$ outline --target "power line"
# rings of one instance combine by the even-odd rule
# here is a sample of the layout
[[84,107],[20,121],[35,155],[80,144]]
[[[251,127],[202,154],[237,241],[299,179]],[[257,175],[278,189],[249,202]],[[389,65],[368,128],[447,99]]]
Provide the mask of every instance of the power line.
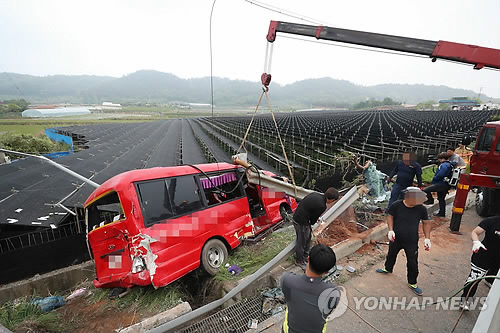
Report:
[[28,102],[28,100],[24,94],[16,83],[9,74],[9,73],[5,71],[5,70],[2,65],[2,69],[4,73],[14,85],[19,93],[23,96],[24,100]]
[[213,122],[214,110],[214,100],[213,79],[213,65],[212,44],[212,19],[214,8],[216,1],[216,0],[213,1],[211,12],[210,15],[210,27],[209,31],[210,39],[210,73],[211,93],[211,112],[212,120]]
[[253,0],[243,0],[246,2],[270,11],[301,20],[307,22],[312,23],[317,25],[322,24],[329,25],[324,23],[327,23],[310,17],[309,17],[296,13],[274,6],[257,1]]

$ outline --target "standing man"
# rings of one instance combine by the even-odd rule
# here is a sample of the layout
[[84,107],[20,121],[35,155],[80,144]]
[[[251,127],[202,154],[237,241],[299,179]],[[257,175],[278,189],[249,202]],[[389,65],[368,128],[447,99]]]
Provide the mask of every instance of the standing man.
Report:
[[281,278],[280,285],[285,297],[287,308],[282,328],[282,332],[287,333],[318,333],[325,332],[327,323],[326,320],[329,315],[337,305],[340,299],[340,292],[335,285],[322,281],[322,276],[328,273],[329,270],[335,266],[336,262],[336,256],[332,249],[327,246],[322,244],[318,244],[311,249],[308,263],[304,275],[299,275],[289,272],[284,273]]
[[464,145],[465,144],[460,144],[458,148],[456,149],[455,150],[456,155],[457,154],[465,161],[466,165],[470,163],[470,156],[473,154],[471,149]]
[[448,159],[449,157],[448,153],[443,152],[437,155],[437,157],[439,160],[440,164],[432,180],[432,185],[431,185],[423,189],[427,196],[427,200],[423,203],[426,205],[431,205],[434,203],[434,199],[432,196],[432,192],[436,192],[439,203],[439,212],[433,215],[440,217],[445,217],[446,207],[445,197],[451,187],[444,178],[451,178],[453,170],[453,166]]
[[314,225],[326,209],[328,204],[334,203],[339,197],[339,193],[334,187],[329,187],[324,194],[315,192],[307,195],[299,204],[293,216],[293,223],[296,233],[296,263],[303,268],[305,268],[305,263],[308,256],[311,243],[312,225]]
[[[461,307],[465,310],[469,310],[469,304],[468,299],[474,296],[477,289],[478,283],[473,284],[472,281],[487,275],[496,275],[500,266],[500,216],[495,216],[484,219],[471,233],[471,237],[473,241],[471,263],[471,271],[466,281],[462,296]],[[482,242],[478,238],[484,233],[484,238]]]
[[396,260],[397,256],[401,249],[404,249],[407,260],[407,279],[409,288],[415,292],[419,296],[423,294],[422,289],[418,287],[417,283],[418,271],[418,253],[419,225],[421,220],[423,224],[424,240],[425,251],[429,251],[431,247],[430,234],[432,226],[431,222],[428,218],[427,210],[422,204],[425,199],[425,194],[419,188],[411,187],[405,191],[404,200],[399,200],[394,203],[389,210],[387,218],[389,244],[389,248],[385,263],[385,267],[377,269],[376,272],[384,274],[392,273]]
[[448,148],[447,152],[449,156],[449,160],[452,164],[454,162],[457,168],[466,168],[467,165],[463,158],[456,153],[454,148]]
[[416,158],[414,153],[405,152],[403,155],[403,160],[398,162],[396,166],[392,171],[389,176],[389,183],[396,174],[397,176],[396,182],[392,185],[391,195],[386,212],[388,212],[389,209],[395,201],[400,199],[401,192],[408,187],[413,186],[413,181],[416,175],[418,187],[422,187],[422,169],[419,163],[415,161]]

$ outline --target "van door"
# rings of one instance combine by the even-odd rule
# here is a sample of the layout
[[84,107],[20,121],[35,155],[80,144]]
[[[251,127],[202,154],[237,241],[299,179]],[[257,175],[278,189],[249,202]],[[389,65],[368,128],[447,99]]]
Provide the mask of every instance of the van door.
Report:
[[287,196],[284,192],[276,191],[272,189],[264,187],[259,187],[259,191],[262,202],[268,218],[271,223],[275,223],[281,220],[280,209],[280,205],[286,200]]
[[112,287],[117,286],[128,287],[123,281],[131,269],[131,261],[125,223],[125,219],[118,196],[117,192],[111,192],[93,202],[86,207],[86,217],[88,232],[88,241],[93,253],[95,262],[97,278],[94,282],[96,287]]
[[153,285],[157,287],[165,285],[188,272],[199,265],[199,235],[206,232],[201,221],[202,217],[200,211],[204,206],[194,175],[183,176],[140,182],[136,184],[137,191],[145,226],[142,245],[147,243],[148,260],[146,264],[150,273]]
[[128,243],[121,221],[112,225],[101,227],[90,232],[88,236],[90,245],[93,251],[96,269],[97,277],[95,285],[98,287],[105,285],[108,287],[117,286],[128,287],[128,285],[122,285],[122,281],[130,271],[131,265],[131,260],[129,252]]

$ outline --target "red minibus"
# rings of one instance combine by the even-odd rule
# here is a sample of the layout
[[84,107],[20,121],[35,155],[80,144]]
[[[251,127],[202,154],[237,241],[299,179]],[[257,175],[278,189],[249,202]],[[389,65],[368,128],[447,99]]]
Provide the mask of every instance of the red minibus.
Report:
[[85,204],[88,242],[94,256],[97,278],[93,281],[96,287],[119,287],[128,288],[134,285],[150,285],[161,288],[201,266],[207,272],[213,275],[228,258],[228,250],[236,248],[245,237],[253,237],[281,221],[284,215],[293,212],[297,206],[296,201],[284,193],[247,182],[245,169],[228,163],[211,163],[209,164],[173,166],[129,171],[110,178],[100,186],[90,195]]

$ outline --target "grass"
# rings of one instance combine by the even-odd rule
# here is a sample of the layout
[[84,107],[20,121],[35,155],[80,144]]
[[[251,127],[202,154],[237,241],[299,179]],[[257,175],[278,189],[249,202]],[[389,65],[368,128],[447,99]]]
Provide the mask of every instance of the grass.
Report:
[[290,229],[277,233],[273,233],[265,238],[265,242],[263,240],[256,244],[248,246],[240,246],[230,255],[228,264],[233,265],[237,265],[242,269],[242,273],[235,277],[228,273],[226,269],[221,269],[216,276],[216,279],[221,281],[235,279],[240,279],[252,274],[273,258],[295,239],[295,232],[291,227]]
[[138,286],[133,287],[129,293],[121,298],[114,300],[109,300],[110,289],[92,289],[92,295],[90,295],[87,301],[91,304],[97,303],[105,301],[104,308],[112,307],[118,310],[128,309],[137,310],[138,313],[143,314],[156,314],[167,310],[173,307],[189,297],[181,284],[177,282],[174,282],[165,287],[163,287],[156,289],[151,285],[142,287]]
[[[423,183],[429,183],[429,185],[432,181],[432,179],[437,169],[437,166],[433,166],[425,169],[423,169],[422,178]],[[466,168],[466,173],[470,173],[470,164],[468,164]]]
[[63,332],[63,329],[59,313],[52,311],[53,312],[42,313],[40,309],[35,305],[31,304],[32,297],[28,298],[26,297],[12,302],[8,302],[0,307],[0,323],[10,330],[14,331],[47,332]]
[[428,183],[430,184],[437,168],[438,167],[435,166],[431,167],[423,169],[422,176],[422,182],[424,183]]
[[[165,287],[155,289],[151,286],[141,287],[138,286],[133,288],[130,293],[121,298],[114,300],[109,300],[110,289],[98,289],[94,288],[91,282],[87,281],[74,288],[77,289],[85,287],[93,292],[82,301],[82,306],[98,303],[103,303],[100,307],[103,311],[107,311],[111,310],[128,312],[132,311],[137,312],[137,317],[150,316],[165,311],[171,308],[190,297],[181,283],[175,282]],[[30,303],[34,297],[25,297],[12,302],[8,302],[0,307],[0,323],[10,330],[14,331],[33,332],[53,332],[55,333],[72,331],[74,327],[80,326],[82,319],[77,316],[74,318],[64,318],[59,311],[53,311],[44,313],[36,306]]]

